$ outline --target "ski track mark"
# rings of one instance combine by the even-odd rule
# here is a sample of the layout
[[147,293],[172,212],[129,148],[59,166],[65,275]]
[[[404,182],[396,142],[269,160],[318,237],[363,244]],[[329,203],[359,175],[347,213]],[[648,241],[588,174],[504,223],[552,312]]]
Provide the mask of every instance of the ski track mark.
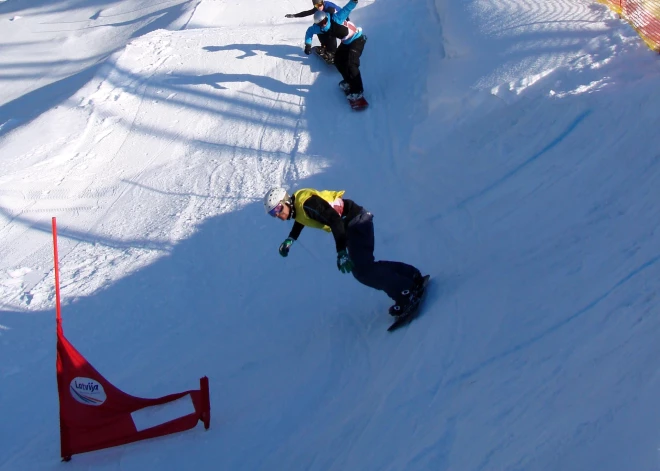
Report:
[[582,308],[568,317],[560,321],[549,327],[525,341],[519,343],[466,371],[450,379],[447,384],[455,384],[473,376],[485,368],[501,360],[532,346],[542,339],[556,332],[595,307],[616,290],[635,277],[647,269],[655,265],[660,259],[660,255],[654,257],[631,272],[612,286],[612,287]]
[[[508,180],[514,177],[527,167],[533,163],[546,153],[558,145],[569,135],[574,131],[581,122],[591,114],[591,110],[586,110],[576,117],[573,122],[569,124],[567,128],[542,149],[535,154],[477,193],[467,197],[455,206],[459,209],[499,187]],[[430,221],[440,216],[438,215],[429,219]]]
[[[68,187],[45,191],[28,191],[22,198],[30,200],[22,209],[7,211],[12,217],[5,229],[18,218],[31,214],[75,213],[101,211],[95,222],[86,228],[86,233],[93,233],[104,220],[118,201],[132,188],[128,185],[116,185],[106,188],[93,188],[97,182],[93,181],[84,188],[76,188],[76,184],[68,184],[67,176],[81,155],[77,150],[91,138],[92,146],[97,145],[114,132],[112,126],[119,117],[101,118],[97,109],[93,110],[83,133],[60,154],[69,165],[57,185],[64,185]],[[134,134],[135,125],[139,121],[146,92],[150,87],[151,79],[168,59],[164,57],[149,65],[154,66],[147,77],[135,81],[139,90],[139,101],[128,128],[120,145],[105,166],[111,165],[122,152],[126,143]],[[49,240],[21,259],[17,266],[33,266],[40,263],[52,249]],[[135,179],[138,180],[151,165],[181,134],[180,131],[147,160],[136,174]],[[114,88],[108,92],[103,90],[103,85],[107,80],[101,80],[95,94],[102,93],[102,97],[98,100],[94,95],[90,96],[88,103],[112,101],[116,101],[117,97],[113,98]],[[78,247],[83,241],[79,238],[74,244],[66,248],[66,244],[61,244],[60,257],[60,264],[64,265],[70,254],[76,253]],[[19,290],[2,303],[15,303],[18,298],[32,301],[32,297]],[[37,287],[53,273],[47,270],[33,286]],[[80,199],[97,199],[94,204],[80,205]],[[43,207],[45,202],[57,202],[62,204]],[[78,205],[72,206],[66,203],[75,200]],[[112,197],[105,201],[97,201],[108,197]],[[101,133],[95,133],[100,129]]]

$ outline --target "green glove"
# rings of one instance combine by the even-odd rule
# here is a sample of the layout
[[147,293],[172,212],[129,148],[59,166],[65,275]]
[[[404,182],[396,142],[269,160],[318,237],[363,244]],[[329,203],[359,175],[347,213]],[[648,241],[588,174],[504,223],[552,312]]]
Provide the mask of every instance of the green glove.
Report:
[[343,273],[349,273],[353,270],[354,264],[350,258],[349,253],[345,249],[338,252],[337,259],[337,266],[339,270]]
[[294,240],[291,238],[287,238],[279,247],[279,252],[282,257],[287,257],[288,255],[289,249],[292,244],[293,244]]

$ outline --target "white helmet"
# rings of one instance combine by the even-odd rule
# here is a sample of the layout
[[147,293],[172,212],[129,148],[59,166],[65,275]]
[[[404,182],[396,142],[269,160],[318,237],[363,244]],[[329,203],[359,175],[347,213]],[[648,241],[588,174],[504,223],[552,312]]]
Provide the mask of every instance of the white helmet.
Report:
[[281,202],[291,205],[291,198],[285,189],[280,187],[276,187],[268,191],[264,198],[264,201],[263,201],[266,213],[272,210]]
[[324,19],[325,20],[328,14],[327,13],[323,11],[318,10],[314,13],[313,20],[315,24],[317,24],[321,23]]

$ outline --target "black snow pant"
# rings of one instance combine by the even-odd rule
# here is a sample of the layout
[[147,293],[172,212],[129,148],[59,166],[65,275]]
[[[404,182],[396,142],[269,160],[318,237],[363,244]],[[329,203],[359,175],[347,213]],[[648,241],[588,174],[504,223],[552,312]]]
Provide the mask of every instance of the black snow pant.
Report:
[[360,64],[360,60],[366,41],[366,36],[361,36],[349,44],[342,43],[338,48],[335,57],[335,66],[342,76],[344,80],[348,82],[350,86],[350,93],[362,93],[364,90],[361,76],[359,68]]
[[419,270],[413,266],[401,262],[385,261],[374,261],[374,236],[373,215],[364,210],[349,222],[347,230],[347,248],[354,265],[352,273],[356,280],[369,287],[383,291],[396,302],[405,300],[402,291],[413,288],[413,277],[420,274]]
[[336,53],[337,49],[337,41],[336,37],[328,33],[317,34],[320,44],[325,48],[327,52],[332,54]]

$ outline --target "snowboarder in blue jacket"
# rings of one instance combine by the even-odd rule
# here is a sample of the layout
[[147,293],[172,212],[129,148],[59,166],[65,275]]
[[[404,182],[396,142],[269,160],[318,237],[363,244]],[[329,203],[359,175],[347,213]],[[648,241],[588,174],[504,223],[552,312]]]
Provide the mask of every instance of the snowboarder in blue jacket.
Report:
[[[334,63],[335,55],[337,48],[337,39],[333,36],[327,33],[322,33],[317,35],[321,46],[319,53],[324,60],[330,64]],[[321,11],[329,13],[334,13],[342,9],[334,3],[329,1],[319,0],[312,0],[313,5],[312,9],[293,14],[286,14],[285,18],[300,18],[314,15],[317,11]]]
[[314,24],[307,29],[305,37],[305,53],[310,54],[314,34],[328,34],[342,41],[335,55],[335,65],[343,78],[339,85],[346,93],[349,100],[353,101],[361,99],[363,95],[363,84],[359,68],[361,56],[367,39],[360,28],[347,19],[350,13],[357,5],[358,0],[350,0],[344,7],[332,13],[319,10],[314,15]]

